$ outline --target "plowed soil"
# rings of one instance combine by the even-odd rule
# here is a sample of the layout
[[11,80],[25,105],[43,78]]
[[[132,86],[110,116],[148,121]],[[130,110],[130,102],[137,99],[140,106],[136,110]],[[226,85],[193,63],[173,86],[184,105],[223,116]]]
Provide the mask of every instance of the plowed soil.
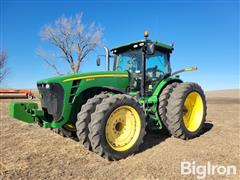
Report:
[[[239,167],[240,163],[240,101],[239,90],[226,90],[222,91],[207,92],[207,120],[204,128],[204,132],[200,137],[186,141],[167,136],[160,133],[151,133],[147,134],[143,145],[138,153],[123,160],[113,162],[103,159],[97,155],[87,150],[79,143],[68,138],[64,138],[48,129],[41,128],[34,124],[28,124],[10,118],[8,114],[9,99],[0,99],[0,179],[196,179],[196,175],[181,175],[180,166],[181,161],[195,161],[196,164],[202,165],[206,165],[208,161],[216,165],[233,165],[237,166],[237,174],[228,176],[217,175],[211,176],[207,176],[207,179],[240,179]],[[18,99],[15,101],[29,101],[25,99]]]

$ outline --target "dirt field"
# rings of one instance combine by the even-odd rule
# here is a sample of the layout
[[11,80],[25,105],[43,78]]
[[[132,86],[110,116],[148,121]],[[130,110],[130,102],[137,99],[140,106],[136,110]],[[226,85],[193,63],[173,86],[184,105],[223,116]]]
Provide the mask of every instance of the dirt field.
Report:
[[208,161],[215,165],[233,165],[237,166],[237,174],[228,176],[215,175],[213,176],[207,176],[207,179],[240,179],[239,167],[240,163],[240,113],[240,90],[227,90],[223,91],[208,92],[207,95],[208,108],[207,113],[207,122],[205,125],[205,133],[199,137],[189,141],[185,141],[159,134],[148,134],[145,139],[145,142],[139,153],[126,159],[115,162],[110,162],[99,157],[95,154],[88,151],[80,144],[70,139],[61,137],[47,129],[40,128],[36,125],[26,124],[22,122],[12,119],[8,115],[8,107],[10,100],[0,99],[0,178],[3,179],[196,179],[195,175],[186,175],[184,176],[180,174],[180,165],[181,161],[185,160],[190,162],[194,161],[199,165],[206,165]]

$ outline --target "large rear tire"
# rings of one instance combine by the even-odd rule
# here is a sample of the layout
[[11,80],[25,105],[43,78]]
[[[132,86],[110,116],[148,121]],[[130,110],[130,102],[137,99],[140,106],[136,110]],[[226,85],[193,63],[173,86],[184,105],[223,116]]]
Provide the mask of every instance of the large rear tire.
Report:
[[77,118],[76,126],[77,132],[77,136],[81,144],[82,143],[86,149],[91,150],[91,145],[90,141],[88,137],[89,132],[88,125],[90,123],[91,119],[91,115],[95,110],[97,105],[101,103],[105,98],[109,97],[109,95],[107,94],[98,94],[100,95],[96,95],[88,100],[84,105],[82,105],[81,111],[78,113]]
[[194,83],[181,83],[175,88],[171,94],[166,108],[167,110],[167,117],[166,121],[169,132],[174,136],[183,139],[190,139],[199,136],[205,121],[206,113],[206,101],[204,93],[202,89],[198,84]]
[[96,110],[91,117],[91,123],[89,123],[89,131],[90,129],[89,137],[93,151],[103,157],[109,160],[118,160],[126,157],[136,152],[141,144],[143,143],[143,138],[146,133],[145,130],[146,126],[145,117],[143,112],[141,108],[133,98],[127,95],[122,95],[118,94],[120,95],[115,95],[103,100],[101,104],[97,105]]

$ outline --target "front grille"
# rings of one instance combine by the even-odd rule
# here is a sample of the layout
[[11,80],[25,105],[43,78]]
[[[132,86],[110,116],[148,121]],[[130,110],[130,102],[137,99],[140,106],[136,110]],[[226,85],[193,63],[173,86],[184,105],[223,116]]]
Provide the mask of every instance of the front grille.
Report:
[[60,121],[63,109],[64,95],[64,90],[60,84],[54,83],[47,84],[41,83],[37,84],[37,85],[39,92],[41,95],[41,103],[42,107],[46,114],[46,117],[50,120]]

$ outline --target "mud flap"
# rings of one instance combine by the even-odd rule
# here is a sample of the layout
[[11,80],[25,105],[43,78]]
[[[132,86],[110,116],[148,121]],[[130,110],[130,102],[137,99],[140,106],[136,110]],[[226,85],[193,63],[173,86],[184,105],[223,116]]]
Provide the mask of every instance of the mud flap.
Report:
[[43,114],[45,113],[41,110],[38,110],[38,105],[37,103],[29,102],[11,102],[10,105],[10,116],[16,119],[20,120],[24,122],[30,123],[34,123],[36,122],[35,119],[37,117],[45,115]]

